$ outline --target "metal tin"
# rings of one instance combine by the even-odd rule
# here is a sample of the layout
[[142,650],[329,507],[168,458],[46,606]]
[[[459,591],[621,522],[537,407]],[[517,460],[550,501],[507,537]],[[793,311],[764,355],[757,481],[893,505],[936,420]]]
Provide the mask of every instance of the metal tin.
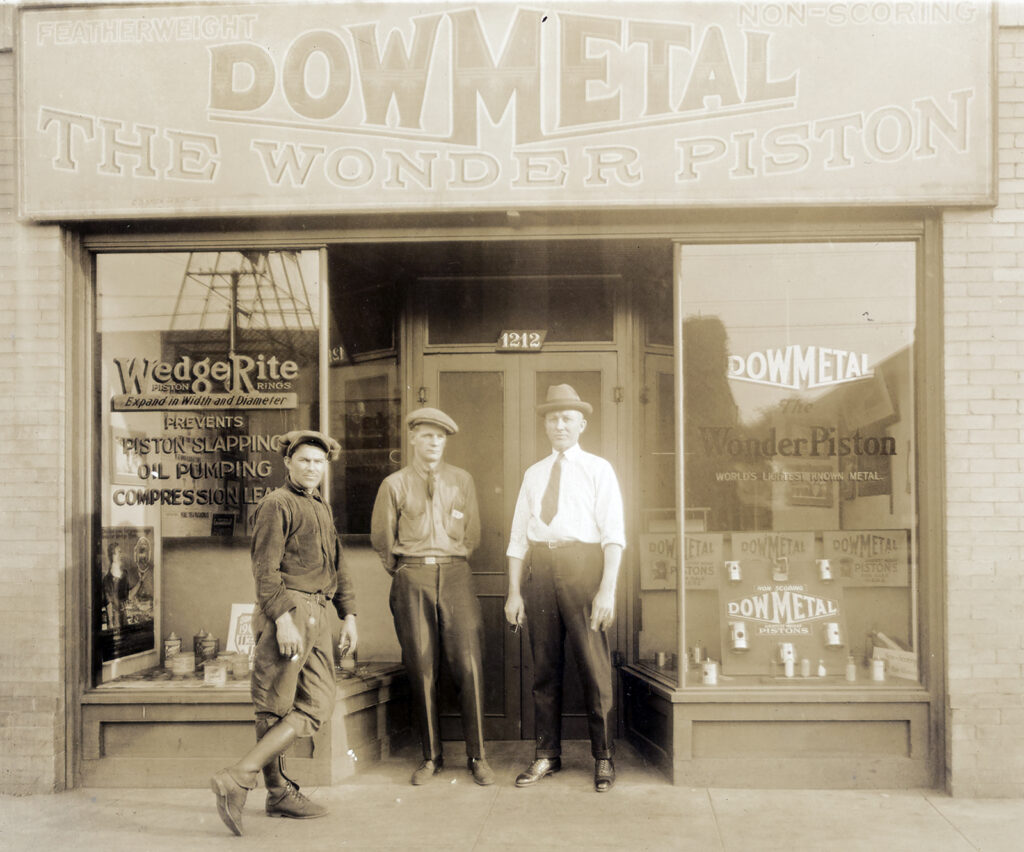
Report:
[[231,670],[231,677],[238,679],[243,679],[248,677],[250,673],[249,658],[247,654],[239,652],[232,655]]
[[202,642],[209,635],[202,627],[199,632],[193,636],[193,652],[197,659],[201,658],[201,646]]
[[173,657],[181,652],[181,639],[174,632],[165,639],[163,644],[164,652],[164,667],[169,669],[172,668],[172,663]]
[[885,681],[885,664],[883,659],[871,659],[871,677],[873,681]]
[[218,686],[222,686],[226,685],[227,675],[227,664],[218,658],[206,661],[204,668],[204,683],[207,685]]
[[718,663],[713,660],[707,660],[703,663],[702,676],[702,681],[704,685],[716,685],[718,682]]
[[208,635],[201,641],[198,659],[205,662],[216,658],[219,651],[219,639],[211,635]]
[[194,674],[195,670],[195,655],[190,653],[178,653],[172,659],[172,673],[176,676],[188,676]]
[[667,661],[667,656],[666,652],[662,651],[657,651],[655,657],[655,665],[659,668],[665,668]]

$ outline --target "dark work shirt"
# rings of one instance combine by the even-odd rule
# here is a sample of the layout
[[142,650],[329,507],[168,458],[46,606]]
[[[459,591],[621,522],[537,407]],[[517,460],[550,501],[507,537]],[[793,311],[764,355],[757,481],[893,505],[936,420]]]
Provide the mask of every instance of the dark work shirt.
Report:
[[355,613],[354,591],[344,560],[330,509],[323,501],[318,491],[308,492],[289,481],[265,496],[255,510],[251,551],[258,606],[268,618],[275,619],[296,606],[287,590],[322,593],[331,600],[340,617]]
[[387,571],[393,574],[399,556],[468,556],[480,542],[480,521],[474,482],[469,472],[442,462],[436,469],[437,477],[433,498],[428,494],[427,475],[410,465],[388,476],[380,486],[373,510],[371,522],[371,542]]

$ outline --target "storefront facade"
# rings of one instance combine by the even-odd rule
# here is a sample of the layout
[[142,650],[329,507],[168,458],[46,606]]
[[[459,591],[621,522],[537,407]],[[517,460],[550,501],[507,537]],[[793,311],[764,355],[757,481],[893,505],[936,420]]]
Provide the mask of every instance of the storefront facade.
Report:
[[[1022,641],[1020,584],[1009,567],[1021,559],[1022,409],[1020,107],[1024,81],[1024,20],[983,3],[930,4],[569,4],[543,12],[511,4],[37,6],[8,15],[4,119],[19,142],[4,173],[11,408],[3,420],[13,478],[0,580],[13,614],[6,660],[4,790],[14,792],[86,785],[195,785],[252,737],[245,673],[249,525],[256,502],[283,477],[274,437],[292,428],[324,428],[344,447],[325,487],[355,575],[362,642],[355,676],[339,672],[339,713],[298,759],[306,779],[330,784],[409,737],[403,675],[387,605],[387,580],[367,542],[369,510],[379,482],[405,458],[404,414],[422,404],[441,406],[462,426],[447,455],[476,478],[485,535],[472,563],[487,624],[487,737],[533,739],[529,649],[503,625],[504,551],[522,470],[548,450],[534,408],[551,384],[570,383],[595,406],[582,443],[613,462],[626,498],[628,545],[614,629],[618,732],[680,784],[735,786],[944,787],[963,795],[1020,795]],[[566,693],[567,731],[583,730],[578,695]]]

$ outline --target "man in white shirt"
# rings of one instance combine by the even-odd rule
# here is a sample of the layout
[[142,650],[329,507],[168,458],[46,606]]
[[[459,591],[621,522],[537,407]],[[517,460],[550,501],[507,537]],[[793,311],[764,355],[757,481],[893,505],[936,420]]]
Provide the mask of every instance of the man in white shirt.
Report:
[[610,462],[583,450],[578,443],[592,409],[569,384],[550,386],[545,403],[538,406],[553,453],[527,469],[516,503],[507,555],[509,562],[509,588],[505,608],[506,621],[515,626],[529,618],[528,630],[534,661],[534,692],[536,732],[535,761],[515,779],[517,787],[529,786],[561,768],[561,704],[565,639],[571,644],[583,684],[595,770],[595,789],[602,793],[614,785],[613,742],[610,720],[614,694],[608,630],[614,620],[615,590],[625,540],[622,496]]

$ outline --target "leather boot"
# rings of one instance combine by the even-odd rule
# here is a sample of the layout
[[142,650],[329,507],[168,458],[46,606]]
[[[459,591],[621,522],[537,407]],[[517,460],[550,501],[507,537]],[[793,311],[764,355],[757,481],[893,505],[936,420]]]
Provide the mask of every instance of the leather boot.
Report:
[[[265,809],[268,816],[301,819],[317,818],[328,815],[327,809],[313,802],[300,792],[300,786],[284,773],[284,757],[279,754],[263,767],[263,774],[267,792]],[[272,728],[271,724],[263,719],[256,719],[256,734],[261,740]]]
[[255,772],[251,776],[251,785],[240,782],[231,769],[226,768],[218,771],[211,779],[211,788],[216,795],[218,813],[225,825],[237,836],[241,836],[243,832],[242,815],[248,791],[255,786]]

